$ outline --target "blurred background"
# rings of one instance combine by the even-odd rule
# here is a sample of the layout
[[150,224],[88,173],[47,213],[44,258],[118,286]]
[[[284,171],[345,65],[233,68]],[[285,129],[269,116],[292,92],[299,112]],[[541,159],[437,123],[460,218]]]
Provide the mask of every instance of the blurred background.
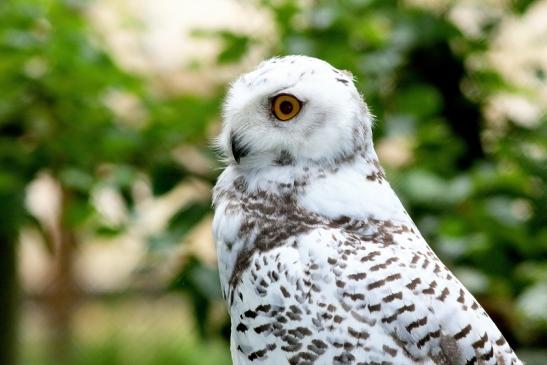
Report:
[[240,0],[7,0],[0,2],[0,322],[0,364],[5,365],[112,365],[229,364],[228,318],[220,296],[214,247],[211,237],[211,189],[221,168],[209,145],[219,128],[219,111],[228,81],[271,55],[304,54],[323,58],[338,68],[351,70],[377,119],[374,142],[389,179],[429,243],[485,307],[521,357],[531,365],[547,364],[547,0],[344,0],[340,1]]

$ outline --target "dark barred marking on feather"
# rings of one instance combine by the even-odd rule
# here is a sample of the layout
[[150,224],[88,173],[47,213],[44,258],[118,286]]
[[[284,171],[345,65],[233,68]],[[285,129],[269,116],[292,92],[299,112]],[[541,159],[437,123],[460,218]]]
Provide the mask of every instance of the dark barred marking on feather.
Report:
[[357,281],[365,279],[367,276],[368,275],[364,272],[360,272],[362,273],[357,273],[348,275],[348,278],[352,280],[356,280]]
[[289,359],[289,364],[292,365],[298,365],[311,364],[316,360],[318,356],[315,354],[311,352],[301,352],[290,358]]
[[448,287],[445,287],[441,293],[441,294],[436,298],[442,302],[447,298],[449,294],[449,290]]
[[466,365],[473,365],[477,363],[477,358],[478,357],[474,356],[466,362]]
[[472,328],[469,324],[466,326],[460,331],[453,336],[456,340],[459,340],[465,337],[470,333]]
[[435,292],[435,290],[434,290],[437,286],[437,284],[435,280],[434,280],[430,283],[429,287],[423,290],[422,289],[422,293],[427,294],[434,294]]
[[283,149],[277,158],[274,162],[276,164],[280,166],[288,166],[294,164],[294,157],[288,151],[284,150]]
[[248,359],[252,361],[259,359],[265,356],[268,351],[272,351],[276,349],[277,346],[274,344],[269,344],[266,348],[256,351],[248,355]]
[[506,341],[504,336],[502,335],[499,339],[494,342],[499,346],[501,346],[507,343],[507,341]]
[[481,338],[472,344],[472,346],[474,349],[478,349],[484,347],[488,340],[488,336],[486,332],[485,332],[483,336],[481,336]]
[[393,301],[396,299],[403,299],[402,292],[396,292],[398,293],[393,293],[383,298],[383,302],[388,303]]
[[489,351],[486,353],[480,356],[480,359],[484,361],[487,361],[493,357],[494,355],[493,347],[491,346]]
[[465,296],[464,296],[465,294],[463,289],[460,289],[459,293],[459,297],[457,298],[457,302],[458,302],[463,304],[465,301]]
[[262,325],[254,327],[254,331],[258,334],[260,334],[263,332],[265,332],[271,330],[272,326],[271,323],[267,323]]
[[406,329],[409,333],[410,332],[414,329],[422,326],[426,324],[427,324],[427,316],[423,317],[422,318],[412,322],[408,325],[407,324]]
[[383,348],[383,351],[393,357],[395,357],[397,354],[397,350],[386,345],[383,345],[382,350]]
[[440,335],[440,330],[436,330],[438,331],[430,332],[423,337],[417,342],[417,346],[419,349],[423,347],[427,342],[434,338],[438,338]]
[[333,357],[333,365],[345,365],[350,364],[355,360],[355,356],[354,356],[349,352],[345,352],[337,356]]
[[242,323],[239,323],[237,327],[236,328],[237,331],[245,333],[248,329],[248,327]]
[[373,305],[369,304],[368,307],[369,311],[371,312],[380,311],[381,309],[381,304],[380,303]]

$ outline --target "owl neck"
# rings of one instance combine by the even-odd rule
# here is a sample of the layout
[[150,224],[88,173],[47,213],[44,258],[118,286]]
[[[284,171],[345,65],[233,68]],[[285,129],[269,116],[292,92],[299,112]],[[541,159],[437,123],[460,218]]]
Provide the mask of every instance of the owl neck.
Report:
[[287,155],[280,154],[268,164],[259,167],[234,164],[228,167],[220,178],[215,189],[215,200],[224,192],[231,192],[240,199],[251,199],[257,194],[267,193],[265,195],[291,197],[300,206],[308,211],[333,218],[344,216],[360,219],[392,219],[406,224],[411,221],[386,179],[375,152],[371,148],[356,151],[332,160],[310,161],[294,161]]

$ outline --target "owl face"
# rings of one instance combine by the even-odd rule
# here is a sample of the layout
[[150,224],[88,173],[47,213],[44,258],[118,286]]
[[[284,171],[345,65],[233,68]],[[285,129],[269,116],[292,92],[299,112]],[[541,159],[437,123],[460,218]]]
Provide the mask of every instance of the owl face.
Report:
[[304,56],[289,56],[281,58],[274,58],[263,62],[255,70],[240,77],[231,85],[223,110],[223,130],[219,139],[219,143],[226,156],[234,163],[245,165],[262,164],[280,157],[295,162],[309,160],[334,159],[352,150],[356,141],[356,136],[370,135],[371,119],[365,104],[354,85],[352,76],[349,72],[337,70],[322,60]]

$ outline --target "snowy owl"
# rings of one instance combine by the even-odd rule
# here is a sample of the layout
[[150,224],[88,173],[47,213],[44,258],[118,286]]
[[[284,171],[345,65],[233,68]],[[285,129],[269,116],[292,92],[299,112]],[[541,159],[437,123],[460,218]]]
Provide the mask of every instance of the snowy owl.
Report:
[[234,364],[302,364],[492,364],[505,365],[521,363],[491,319],[475,299],[443,264],[429,247],[386,180],[373,146],[371,114],[354,85],[351,73],[339,70],[322,60],[303,56],[288,56],[264,61],[255,70],[240,77],[231,86],[223,109],[223,128],[217,141],[228,162],[214,189],[215,214],[213,224],[222,288],[231,318],[231,351]]

